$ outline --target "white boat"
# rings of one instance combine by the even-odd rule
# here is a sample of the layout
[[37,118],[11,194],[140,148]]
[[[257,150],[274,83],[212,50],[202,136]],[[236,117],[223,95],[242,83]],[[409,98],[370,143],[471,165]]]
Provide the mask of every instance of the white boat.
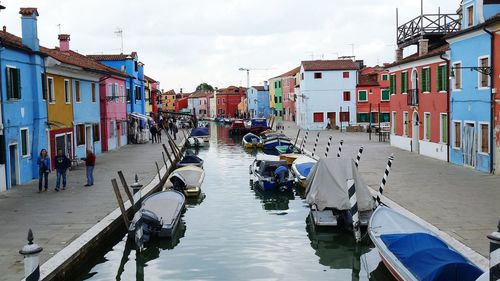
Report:
[[391,273],[397,280],[414,281],[419,280],[432,281],[436,280],[469,281],[477,280],[483,275],[483,271],[462,255],[455,249],[444,241],[435,233],[429,229],[413,220],[389,208],[380,205],[374,212],[370,220],[368,231],[370,237],[377,248],[382,260]]
[[306,179],[310,172],[312,168],[317,162],[317,160],[310,157],[306,155],[301,155],[296,159],[294,160],[291,166],[291,170],[300,186],[305,188]]
[[244,148],[257,148],[262,147],[262,141],[260,137],[256,135],[251,133],[247,133],[247,134],[243,136],[242,143]]
[[351,229],[352,223],[352,217],[350,213],[351,206],[349,201],[347,180],[354,180],[355,183],[360,222],[361,226],[367,226],[371,215],[375,205],[371,192],[359,173],[356,167],[353,159],[334,157],[336,158],[322,158],[312,168],[306,180],[306,201],[311,207],[311,217],[315,225],[320,226],[342,226]]
[[201,191],[201,186],[203,182],[205,174],[203,169],[199,167],[195,166],[185,166],[175,170],[170,174],[164,187],[163,186],[163,190],[173,189],[183,193],[187,197],[195,197],[199,195]]
[[205,138],[195,137],[189,137],[187,140],[189,146],[192,147],[204,147],[209,145],[209,143]]

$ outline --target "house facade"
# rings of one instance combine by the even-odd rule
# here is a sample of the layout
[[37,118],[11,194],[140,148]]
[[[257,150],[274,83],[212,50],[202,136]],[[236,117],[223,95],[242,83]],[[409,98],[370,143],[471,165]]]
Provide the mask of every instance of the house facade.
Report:
[[47,134],[47,106],[43,89],[44,65],[44,55],[39,53],[40,49],[37,31],[37,20],[38,12],[36,8],[21,8],[22,39],[4,30],[0,32],[1,43],[0,56],[0,69],[2,116],[2,125],[0,139],[1,150],[0,173],[0,192],[21,184],[25,184],[38,177],[38,171],[37,160],[40,150],[48,147]]
[[236,117],[238,108],[238,105],[241,101],[241,97],[246,94],[245,88],[241,87],[229,86],[228,88],[220,89],[216,90],[216,102],[217,116],[232,117]]
[[270,114],[269,97],[269,92],[267,83],[263,86],[254,86],[250,87],[247,91],[247,104],[248,112],[251,118],[268,118]]
[[386,123],[390,122],[390,103],[389,80],[389,74],[382,67],[376,66],[374,67],[367,67],[360,70],[357,87],[356,86],[355,96],[351,97],[356,99],[357,116],[356,121],[359,124],[365,125],[382,123]]
[[297,75],[300,71],[300,67],[297,67],[281,75],[282,87],[282,94],[283,116],[284,121],[290,121],[295,122],[296,118],[295,93],[295,89],[298,85]]
[[[493,89],[497,89],[494,95],[495,102],[494,105],[494,122],[493,135],[494,141],[492,145],[493,149],[494,162],[494,166],[493,168],[496,175],[500,172],[500,101],[500,93],[498,89],[500,89],[500,79],[498,66],[496,70],[494,67],[491,69],[492,85]],[[490,31],[493,33],[493,61],[492,59],[493,66],[497,66],[500,65],[500,22],[496,21],[489,26]]]
[[189,107],[191,113],[196,115],[200,117],[206,117],[208,114],[208,108],[209,108],[207,96],[211,93],[210,92],[202,91],[196,91],[189,96],[188,101],[188,109]]
[[126,100],[125,90],[126,82],[126,76],[124,75],[115,74],[113,75],[102,77],[99,82],[100,107],[101,119],[102,151],[104,152],[117,149],[127,144],[127,123]]
[[354,93],[356,89],[359,64],[352,60],[326,60],[304,61],[301,64],[300,73],[301,77],[300,84],[300,93],[297,98],[296,102],[297,112],[297,123],[302,129],[319,130],[325,129],[328,125],[345,127],[355,120],[356,116],[356,101],[343,93],[347,92]]
[[281,76],[278,76],[273,78],[269,79],[269,83],[272,85],[270,93],[270,98],[270,102],[272,113],[272,114],[276,116],[276,121],[283,121],[283,97],[282,80]]
[[162,103],[161,101],[162,106],[161,106],[163,110],[170,111],[175,111],[176,94],[174,90],[172,89],[162,94]]

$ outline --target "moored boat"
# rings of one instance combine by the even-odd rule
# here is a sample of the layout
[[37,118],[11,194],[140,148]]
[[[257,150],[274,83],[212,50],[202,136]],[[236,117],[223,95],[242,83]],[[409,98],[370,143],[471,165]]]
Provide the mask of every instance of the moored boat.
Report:
[[413,220],[389,208],[380,205],[374,212],[370,220],[368,232],[371,239],[377,248],[384,263],[394,277],[398,280],[421,280],[432,281],[436,280],[467,281],[477,280],[484,272],[450,245],[445,242],[435,233],[429,229]]
[[262,147],[262,141],[260,137],[256,135],[251,133],[247,133],[244,137],[243,135],[242,143],[244,148],[252,148],[256,147],[257,148]]
[[283,134],[279,133],[269,133],[265,135],[264,135],[262,140],[263,144],[263,149],[269,150],[273,150],[278,146],[288,146],[292,145],[292,142],[290,138]]
[[279,160],[279,157],[275,156],[268,155],[262,154],[258,154],[256,158],[250,167],[250,173],[255,177],[257,185],[262,189],[266,191],[274,190],[285,191],[292,187],[294,183],[293,179],[289,173],[286,161]]
[[252,119],[251,119],[249,123],[250,123],[248,127],[249,127],[250,131],[251,132],[255,134],[259,134],[264,131],[269,129],[267,122],[268,121],[264,118],[254,118]]
[[185,166],[175,170],[170,174],[164,187],[163,190],[173,189],[183,193],[187,197],[194,197],[199,196],[201,190],[201,186],[203,182],[205,174],[203,169],[199,167],[193,166]]
[[286,154],[281,154],[279,155],[279,159],[282,160],[287,161],[288,165],[292,165],[295,160],[301,156],[302,156],[302,154],[296,153],[288,153]]
[[192,166],[196,166],[202,168],[204,163],[203,159],[202,159],[195,155],[185,155],[182,159],[182,160],[177,163],[177,167]]
[[207,142],[209,141],[210,134],[209,129],[208,127],[203,127],[199,128],[194,128],[191,130],[190,137],[202,139]]
[[293,145],[279,145],[281,146],[276,146],[275,148],[281,156],[282,153],[283,154],[299,153],[299,149],[297,148]]
[[306,179],[310,172],[312,168],[317,162],[317,160],[306,155],[301,155],[295,160],[294,160],[291,166],[291,170],[300,186],[305,188],[306,186]]
[[204,147],[209,145],[209,142],[207,141],[204,140],[206,139],[199,137],[190,137],[187,139],[187,143],[189,147]]
[[245,126],[244,121],[241,119],[234,119],[229,130],[229,133],[234,135],[243,134],[247,132],[248,132],[248,130]]

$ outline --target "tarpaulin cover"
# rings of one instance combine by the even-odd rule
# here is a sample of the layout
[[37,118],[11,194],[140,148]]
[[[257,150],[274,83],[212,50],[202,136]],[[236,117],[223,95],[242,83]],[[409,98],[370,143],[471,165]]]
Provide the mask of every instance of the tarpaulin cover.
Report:
[[203,161],[202,159],[195,155],[185,155],[181,161],[180,160],[180,164],[193,163],[202,163]]
[[309,175],[310,171],[315,164],[310,162],[309,163],[305,163],[297,164],[296,167],[297,170],[302,176],[307,177]]
[[418,280],[427,281],[442,281],[475,280],[483,273],[480,269],[465,259],[462,255],[451,249],[441,240],[436,236],[426,233],[411,233],[409,234],[386,234],[379,236],[387,247],[401,262],[404,266],[416,276]]
[[267,127],[267,123],[266,119],[252,119],[251,122],[251,127]]
[[193,128],[191,132],[191,136],[197,137],[202,136],[208,136],[209,134],[209,129],[205,127],[201,128]]
[[309,204],[315,204],[320,211],[329,208],[341,210],[348,210],[351,208],[349,200],[348,191],[347,180],[354,179],[357,198],[357,203],[359,211],[366,211],[373,210],[374,206],[374,200],[370,191],[358,171],[356,167],[353,159],[341,158],[334,158],[322,158],[313,166],[306,180],[306,202]]

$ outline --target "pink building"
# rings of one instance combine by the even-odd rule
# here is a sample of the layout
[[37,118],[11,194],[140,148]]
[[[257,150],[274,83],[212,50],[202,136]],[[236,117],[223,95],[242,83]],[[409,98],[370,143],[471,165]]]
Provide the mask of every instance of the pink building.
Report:
[[126,106],[127,104],[125,90],[125,77],[115,76],[106,76],[101,79],[99,83],[100,102],[101,122],[102,146],[102,152],[116,149],[127,144],[127,117]]
[[207,117],[209,112],[209,99],[207,98],[211,93],[212,92],[204,91],[197,91],[195,92],[189,96],[188,103],[188,107],[191,113],[195,113],[197,116],[202,117]]

